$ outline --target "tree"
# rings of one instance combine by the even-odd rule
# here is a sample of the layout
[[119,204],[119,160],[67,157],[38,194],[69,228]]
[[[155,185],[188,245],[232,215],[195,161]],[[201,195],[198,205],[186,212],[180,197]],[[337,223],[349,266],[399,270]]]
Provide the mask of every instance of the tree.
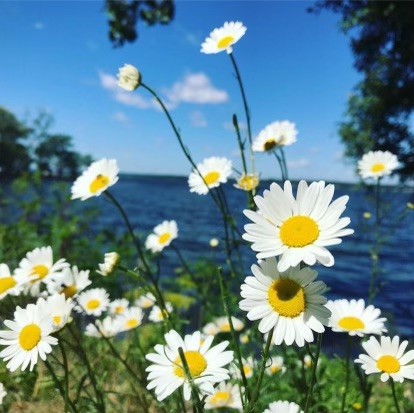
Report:
[[402,179],[413,179],[414,167],[414,135],[410,127],[414,106],[414,1],[389,1],[367,0],[358,1],[344,0],[325,0],[317,3],[310,11],[319,12],[325,8],[341,15],[341,27],[344,33],[351,34],[351,45],[355,60],[355,67],[364,77],[356,86],[354,92],[349,99],[345,119],[340,125],[339,134],[346,147],[346,156],[358,159],[369,150],[388,150],[397,155],[402,167],[397,171]]

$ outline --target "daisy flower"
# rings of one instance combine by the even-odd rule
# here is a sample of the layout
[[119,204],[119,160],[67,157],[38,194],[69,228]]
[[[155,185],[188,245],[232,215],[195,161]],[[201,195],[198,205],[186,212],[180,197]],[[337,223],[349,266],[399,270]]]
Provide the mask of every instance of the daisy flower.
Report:
[[15,296],[20,294],[23,289],[25,284],[29,282],[31,277],[28,275],[16,275],[12,276],[10,272],[9,268],[6,264],[2,263],[0,265],[0,300],[6,296],[10,294]]
[[12,372],[16,370],[20,367],[23,372],[30,364],[29,370],[32,371],[34,366],[37,362],[39,357],[43,360],[46,360],[46,355],[52,351],[52,345],[56,345],[58,341],[55,337],[49,336],[52,332],[52,326],[49,318],[49,314],[36,305],[29,303],[25,309],[18,307],[14,313],[14,320],[5,320],[3,324],[11,330],[4,330],[0,331],[0,345],[8,346],[0,352],[0,357],[6,362],[8,362],[6,367]]
[[[228,321],[227,317],[220,317],[214,320],[214,321],[217,326],[219,330],[219,332],[227,333],[231,331],[230,329],[230,325]],[[236,318],[237,317],[232,316],[232,321],[233,327],[235,331],[240,331],[244,328],[244,324],[241,320]]]
[[65,294],[55,294],[46,298],[39,298],[36,304],[43,312],[49,314],[49,319],[51,323],[53,328],[53,333],[63,328],[67,323],[71,321],[71,312],[74,306],[71,298],[66,299]]
[[3,402],[4,397],[7,395],[7,392],[4,387],[3,383],[0,383],[0,406]]
[[300,406],[293,402],[283,401],[278,401],[271,403],[268,407],[263,413],[303,413],[303,412],[300,408]]
[[232,47],[245,33],[247,29],[241,22],[232,22],[225,22],[223,26],[219,28],[214,29],[201,45],[201,52],[207,54],[215,54],[225,50],[228,54],[232,53]]
[[[304,367],[307,368],[311,368],[313,364],[312,358],[307,354],[303,357],[303,359],[302,364],[299,360],[298,365],[301,366],[303,364]],[[320,359],[317,367],[319,367],[319,364],[321,360]]]
[[363,337],[364,335],[375,334],[380,335],[388,330],[384,326],[385,318],[379,318],[381,311],[372,305],[365,307],[365,303],[363,299],[357,300],[353,299],[349,301],[345,299],[340,300],[330,301],[327,302],[326,307],[332,312],[328,325],[335,332],[345,332],[352,336],[358,335],[356,336]]
[[141,325],[143,317],[143,313],[141,308],[137,307],[132,307],[125,310],[122,314],[117,317],[117,321],[119,322],[119,328],[123,331],[127,331],[135,328]]
[[234,187],[244,191],[251,191],[255,189],[259,184],[259,176],[256,174],[242,174],[234,185]]
[[247,332],[246,334],[241,334],[239,338],[241,344],[246,344],[250,342],[250,336]]
[[207,397],[205,403],[205,409],[207,410],[216,409],[224,407],[240,410],[242,410],[242,406],[240,394],[240,389],[238,385],[224,382],[221,382],[215,389],[213,394]]
[[107,315],[103,320],[96,320],[95,323],[91,323],[86,326],[85,333],[86,336],[101,338],[102,336],[107,338],[112,337],[122,331],[120,323],[118,319],[115,319]]
[[60,276],[65,269],[69,267],[69,265],[65,259],[59,259],[55,264],[53,261],[53,252],[51,246],[36,248],[34,250],[27,253],[25,258],[20,261],[19,266],[15,271],[15,275],[19,277],[30,277],[30,282],[25,287],[25,294],[29,293],[33,296],[38,296],[40,292],[40,288],[42,283],[48,284],[52,280]]
[[156,323],[164,321],[173,310],[171,303],[167,302],[166,301],[165,306],[167,311],[163,310],[158,306],[154,305],[151,310],[151,311],[148,317],[149,320]]
[[92,283],[89,277],[90,270],[83,270],[79,271],[77,266],[73,266],[72,268],[67,268],[62,272],[58,278],[51,280],[48,284],[48,290],[50,294],[56,293],[63,293],[67,299],[68,298],[77,297],[79,294],[81,292]]
[[400,338],[396,335],[391,339],[390,337],[380,336],[380,343],[375,337],[371,336],[369,340],[361,344],[367,354],[360,354],[358,359],[355,360],[356,363],[360,363],[362,368],[366,374],[380,373],[382,382],[386,381],[390,378],[396,382],[402,382],[406,379],[414,380],[414,364],[407,364],[414,359],[414,349],[404,353],[409,341],[404,341],[400,343]]
[[291,145],[296,142],[296,138],[298,133],[295,124],[288,121],[283,121],[279,122],[274,122],[266,126],[258,135],[253,142],[252,147],[253,152],[269,152],[279,147]]
[[177,226],[176,221],[173,220],[169,221],[164,221],[153,229],[153,233],[148,236],[145,243],[145,247],[153,253],[161,252],[165,247],[169,246],[172,241],[178,237],[178,230]]
[[266,367],[265,372],[267,375],[272,376],[278,373],[282,373],[281,374],[285,373],[286,369],[284,365],[284,361],[283,357],[279,356],[272,356],[271,359],[271,363],[270,365]]
[[194,192],[201,195],[206,195],[210,189],[217,187],[221,184],[226,182],[232,171],[232,165],[231,161],[223,157],[222,158],[216,157],[211,157],[206,159],[201,163],[196,166],[198,171],[193,171],[188,178],[188,183],[190,188],[190,192]]
[[203,327],[202,332],[207,335],[211,335],[213,336],[217,335],[220,331],[219,328],[215,322],[211,322],[209,323],[208,323]]
[[98,161],[93,162],[73,184],[71,190],[72,195],[70,199],[80,199],[83,201],[92,197],[101,195],[103,192],[118,181],[118,175],[119,171],[116,160],[104,158]]
[[352,234],[354,230],[345,228],[350,222],[350,218],[339,218],[348,202],[349,196],[342,196],[331,203],[334,192],[334,185],[326,185],[324,181],[314,182],[308,187],[307,183],[302,180],[298,186],[296,199],[293,197],[291,181],[285,181],[283,190],[277,183],[272,183],[269,190],[265,190],[263,196],[255,196],[254,200],[258,208],[257,212],[249,210],[244,210],[244,214],[254,223],[245,225],[243,238],[252,243],[251,248],[256,251],[258,259],[280,256],[278,264],[278,270],[284,272],[290,267],[295,267],[302,261],[308,265],[314,265],[317,261],[327,267],[334,266],[334,257],[325,247],[342,243],[341,237]]
[[218,247],[219,243],[219,240],[216,238],[212,238],[211,240],[210,238],[209,244],[211,248],[215,248]]
[[95,288],[83,292],[77,297],[77,301],[79,305],[75,307],[76,311],[87,314],[88,315],[99,316],[108,308],[109,304],[109,296],[105,289],[101,288]]
[[230,342],[225,341],[215,346],[211,347],[213,336],[209,336],[201,343],[201,334],[197,331],[191,335],[187,335],[183,338],[174,330],[170,330],[165,336],[166,345],[156,345],[154,349],[156,352],[146,355],[146,359],[153,363],[145,369],[149,373],[147,379],[149,383],[147,387],[148,391],[154,389],[158,400],[161,401],[170,395],[181,386],[183,386],[185,400],[189,400],[191,396],[191,388],[184,371],[178,349],[182,348],[190,373],[194,383],[199,389],[202,394],[214,394],[214,384],[229,379],[229,372],[224,366],[230,363],[233,359],[233,351],[224,351]]
[[[254,358],[250,356],[246,358],[242,358],[242,366],[244,374],[246,378],[250,378],[252,377],[256,367],[257,367],[257,362],[253,359]],[[236,378],[241,379],[241,373],[239,367],[235,362],[231,364],[230,369],[231,375]]]
[[120,260],[120,256],[118,253],[114,252],[108,252],[110,253],[105,253],[104,259],[104,263],[100,264],[99,263],[99,268],[96,272],[102,275],[103,276],[107,276],[111,274],[114,270]]
[[119,81],[117,82],[118,86],[127,91],[133,91],[137,89],[140,84],[141,80],[141,75],[137,68],[130,64],[125,64],[123,67],[119,68],[117,76]]
[[378,179],[391,174],[399,165],[398,161],[397,156],[388,151],[370,151],[364,155],[358,162],[358,169],[359,173],[363,179],[370,178]]
[[317,273],[309,268],[291,268],[283,273],[279,273],[275,258],[270,258],[259,262],[259,265],[254,265],[250,268],[254,276],[247,277],[241,287],[241,295],[244,299],[239,302],[240,309],[248,312],[247,317],[251,320],[260,320],[258,328],[261,333],[267,333],[274,328],[273,341],[277,346],[284,342],[289,346],[294,342],[300,347],[304,346],[306,342],[314,342],[313,331],[320,333],[325,331],[324,325],[328,325],[330,312],[324,305],[327,300],[321,295],[328,289],[322,281],[315,281]]
[[143,309],[147,309],[151,307],[155,304],[156,300],[154,295],[151,293],[145,293],[147,294],[141,296],[137,299],[135,301],[135,305]]
[[117,299],[109,303],[109,310],[110,314],[115,315],[120,315],[124,313],[127,309],[129,305],[129,301],[124,298],[120,298],[122,299]]

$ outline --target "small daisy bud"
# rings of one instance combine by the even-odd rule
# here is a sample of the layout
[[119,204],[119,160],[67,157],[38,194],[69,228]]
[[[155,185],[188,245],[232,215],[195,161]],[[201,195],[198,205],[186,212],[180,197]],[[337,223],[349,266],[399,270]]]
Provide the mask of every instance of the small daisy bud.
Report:
[[215,248],[219,245],[219,240],[215,238],[212,238],[209,243],[210,245],[210,247]]
[[133,91],[137,89],[141,82],[141,75],[137,68],[130,64],[126,64],[121,68],[119,69],[118,74],[118,86],[127,91]]
[[371,218],[372,214],[369,212],[364,212],[363,214],[363,218],[368,220],[369,219]]
[[99,264],[99,270],[96,271],[103,276],[107,276],[111,274],[112,273],[119,262],[120,261],[120,257],[118,253],[115,252],[105,253],[104,263],[103,264]]
[[414,203],[408,202],[407,203],[407,209],[414,210]]
[[358,402],[354,403],[353,402],[352,408],[356,411],[362,411],[362,404]]

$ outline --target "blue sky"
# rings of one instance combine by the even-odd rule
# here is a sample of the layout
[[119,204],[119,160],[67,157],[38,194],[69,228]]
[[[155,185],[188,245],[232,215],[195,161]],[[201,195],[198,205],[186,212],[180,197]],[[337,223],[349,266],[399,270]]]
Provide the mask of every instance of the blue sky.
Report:
[[[338,17],[326,12],[318,16],[306,13],[306,8],[314,2],[287,1],[176,1],[176,15],[173,24],[149,28],[140,23],[138,41],[116,50],[112,47],[107,36],[108,29],[102,1],[1,1],[0,6],[0,47],[3,63],[0,67],[0,105],[10,110],[20,118],[33,117],[42,109],[49,112],[56,118],[52,130],[73,136],[76,149],[97,159],[104,157],[117,159],[122,172],[188,175],[190,169],[164,116],[151,101],[150,97],[142,88],[129,95],[113,89],[113,81],[120,66],[128,62],[139,68],[145,82],[173,105],[172,114],[194,159],[198,162],[209,156],[227,156],[239,167],[236,139],[230,125],[233,112],[243,121],[244,115],[240,94],[227,53],[208,55],[200,54],[200,45],[211,30],[229,20],[240,20],[247,28],[247,33],[233,48],[242,75],[252,115],[252,128],[255,135],[268,124],[277,120],[289,120],[295,123],[299,132],[297,143],[285,149],[291,178],[355,181],[354,166],[342,158],[343,148],[337,134],[337,126],[345,110],[347,99],[359,77],[351,65],[353,61],[348,39],[338,30]],[[275,158],[261,154],[256,161],[257,168],[264,177],[281,178]],[[202,85],[202,100],[193,85]]]

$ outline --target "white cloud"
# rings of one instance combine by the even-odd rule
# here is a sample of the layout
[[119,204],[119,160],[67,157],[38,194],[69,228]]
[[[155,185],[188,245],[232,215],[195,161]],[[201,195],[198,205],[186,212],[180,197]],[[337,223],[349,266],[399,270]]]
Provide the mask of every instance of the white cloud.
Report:
[[42,30],[46,27],[45,26],[42,22],[35,22],[33,26],[34,29],[38,30]]
[[112,119],[120,123],[126,124],[130,122],[129,118],[122,112],[119,111],[112,114],[111,119]]
[[310,165],[310,161],[306,159],[301,159],[297,160],[289,161],[287,163],[288,168],[293,169],[300,169],[308,167]]
[[207,122],[203,114],[199,111],[194,111],[189,114],[189,116],[190,122],[192,126],[197,127],[203,128],[207,126]]

